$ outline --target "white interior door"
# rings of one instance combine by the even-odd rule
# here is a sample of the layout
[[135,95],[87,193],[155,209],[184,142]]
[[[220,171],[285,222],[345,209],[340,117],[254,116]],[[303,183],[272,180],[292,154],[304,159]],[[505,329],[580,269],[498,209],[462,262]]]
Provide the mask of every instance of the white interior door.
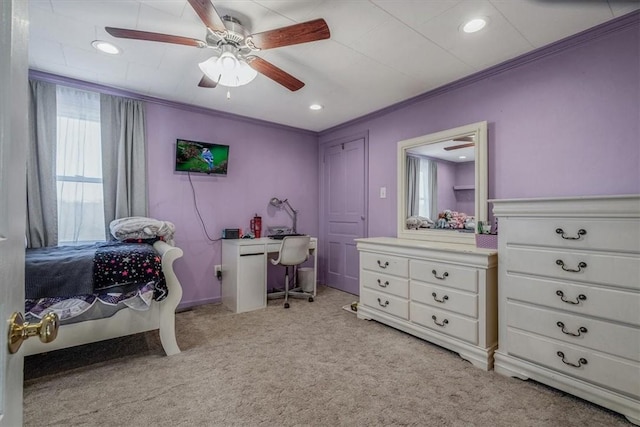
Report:
[[[21,0],[1,0],[0,5],[0,319],[8,319],[14,311],[24,311],[24,256],[26,184],[27,97],[28,80],[27,51],[28,20],[27,15],[28,2]],[[22,424],[23,414],[22,404],[23,394],[23,357],[21,353],[9,354],[8,347],[8,322],[3,320],[4,328],[0,332],[0,427],[18,426]]]
[[328,146],[324,150],[323,156],[324,196],[323,228],[324,252],[324,278],[327,285],[355,295],[359,295],[359,256],[356,245],[355,239],[365,237],[366,229],[366,199],[365,195],[366,179],[365,151],[366,146],[364,137],[360,137]]

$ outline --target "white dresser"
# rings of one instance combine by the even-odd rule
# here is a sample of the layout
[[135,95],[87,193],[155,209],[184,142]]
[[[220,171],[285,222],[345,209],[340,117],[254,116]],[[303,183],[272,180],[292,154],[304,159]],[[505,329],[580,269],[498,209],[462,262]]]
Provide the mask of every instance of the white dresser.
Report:
[[495,354],[495,371],[502,374],[542,382],[623,414],[635,424],[640,424],[640,196],[611,196],[605,197],[505,200],[494,200],[494,213],[499,219],[499,348]]
[[359,318],[378,321],[451,350],[478,367],[487,370],[492,367],[494,350],[497,346],[497,257],[495,251],[454,244],[434,243],[415,240],[379,237],[375,238],[356,239],[360,257],[360,301],[357,314]]

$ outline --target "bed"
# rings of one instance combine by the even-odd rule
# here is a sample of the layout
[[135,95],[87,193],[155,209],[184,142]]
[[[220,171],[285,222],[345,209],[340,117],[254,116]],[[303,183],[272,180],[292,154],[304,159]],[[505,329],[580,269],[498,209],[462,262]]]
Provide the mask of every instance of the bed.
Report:
[[37,322],[50,311],[59,315],[60,325],[57,338],[52,342],[45,344],[36,339],[26,340],[23,345],[23,354],[26,356],[158,329],[163,350],[168,355],[180,354],[175,335],[175,311],[182,297],[182,288],[173,268],[174,261],[183,256],[183,250],[155,237],[151,240],[144,239],[107,242],[83,246],[30,249],[26,251],[25,274],[25,319],[30,322]]

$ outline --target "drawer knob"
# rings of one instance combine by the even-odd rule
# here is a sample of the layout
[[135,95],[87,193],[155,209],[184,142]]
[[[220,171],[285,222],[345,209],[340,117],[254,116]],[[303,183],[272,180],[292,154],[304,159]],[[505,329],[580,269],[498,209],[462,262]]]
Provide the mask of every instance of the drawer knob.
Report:
[[449,323],[449,322],[446,318],[441,322],[443,323],[438,323],[437,318],[435,315],[432,315],[433,322],[437,325],[441,327],[443,327]]
[[572,363],[565,360],[565,356],[563,352],[558,350],[557,355],[557,356],[561,358],[563,363],[570,366],[578,368],[589,363],[588,362],[585,358],[581,358],[579,359],[577,364]]
[[440,303],[444,303],[450,298],[446,295],[444,295],[441,300],[437,298],[437,294],[434,292],[433,291],[432,296],[436,302]]
[[554,231],[558,234],[560,234],[563,239],[568,240],[578,240],[583,236],[587,234],[587,231],[583,229],[579,229],[577,233],[577,236],[573,237],[571,236],[567,236],[562,228],[558,228]]
[[380,298],[377,298],[378,304],[382,307],[387,307],[389,305],[389,301],[387,300],[383,303]]
[[579,272],[583,269],[587,267],[586,263],[581,261],[578,265],[577,269],[566,268],[564,262],[560,259],[559,259],[555,261],[557,265],[561,266],[562,270],[569,272]]
[[379,260],[377,260],[377,263],[380,268],[386,269],[388,267],[389,263],[390,262],[385,262],[383,263]]
[[387,282],[386,280],[383,284],[380,279],[377,279],[377,282],[380,287],[386,288],[389,284],[388,280]]
[[433,273],[434,277],[440,280],[444,280],[449,275],[448,272],[445,272],[441,275],[443,276],[438,276],[437,272],[436,270],[432,270],[432,275]]
[[575,302],[573,301],[567,300],[564,295],[563,291],[557,289],[556,293],[561,299],[564,302],[569,304],[573,304],[575,305],[580,304],[581,301],[586,301],[587,299],[586,295],[582,294],[578,295]]
[[578,332],[576,333],[565,330],[565,326],[563,322],[559,321],[558,320],[557,325],[561,329],[564,334],[576,337],[582,336],[580,335],[585,334],[588,332],[587,328],[582,326],[578,328]]

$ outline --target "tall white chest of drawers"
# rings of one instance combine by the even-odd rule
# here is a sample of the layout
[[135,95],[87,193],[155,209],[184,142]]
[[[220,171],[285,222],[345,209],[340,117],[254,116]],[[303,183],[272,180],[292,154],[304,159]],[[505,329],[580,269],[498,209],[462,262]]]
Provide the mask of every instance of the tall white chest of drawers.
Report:
[[360,302],[358,306],[358,317],[362,319],[375,320],[451,350],[478,367],[487,370],[492,367],[494,350],[497,346],[497,260],[496,251],[463,246],[384,237],[356,239],[360,257]]
[[542,382],[623,414],[633,423],[640,424],[640,196],[619,196],[545,199],[494,200],[494,214],[499,220],[499,347],[495,354],[495,371],[502,374]]

